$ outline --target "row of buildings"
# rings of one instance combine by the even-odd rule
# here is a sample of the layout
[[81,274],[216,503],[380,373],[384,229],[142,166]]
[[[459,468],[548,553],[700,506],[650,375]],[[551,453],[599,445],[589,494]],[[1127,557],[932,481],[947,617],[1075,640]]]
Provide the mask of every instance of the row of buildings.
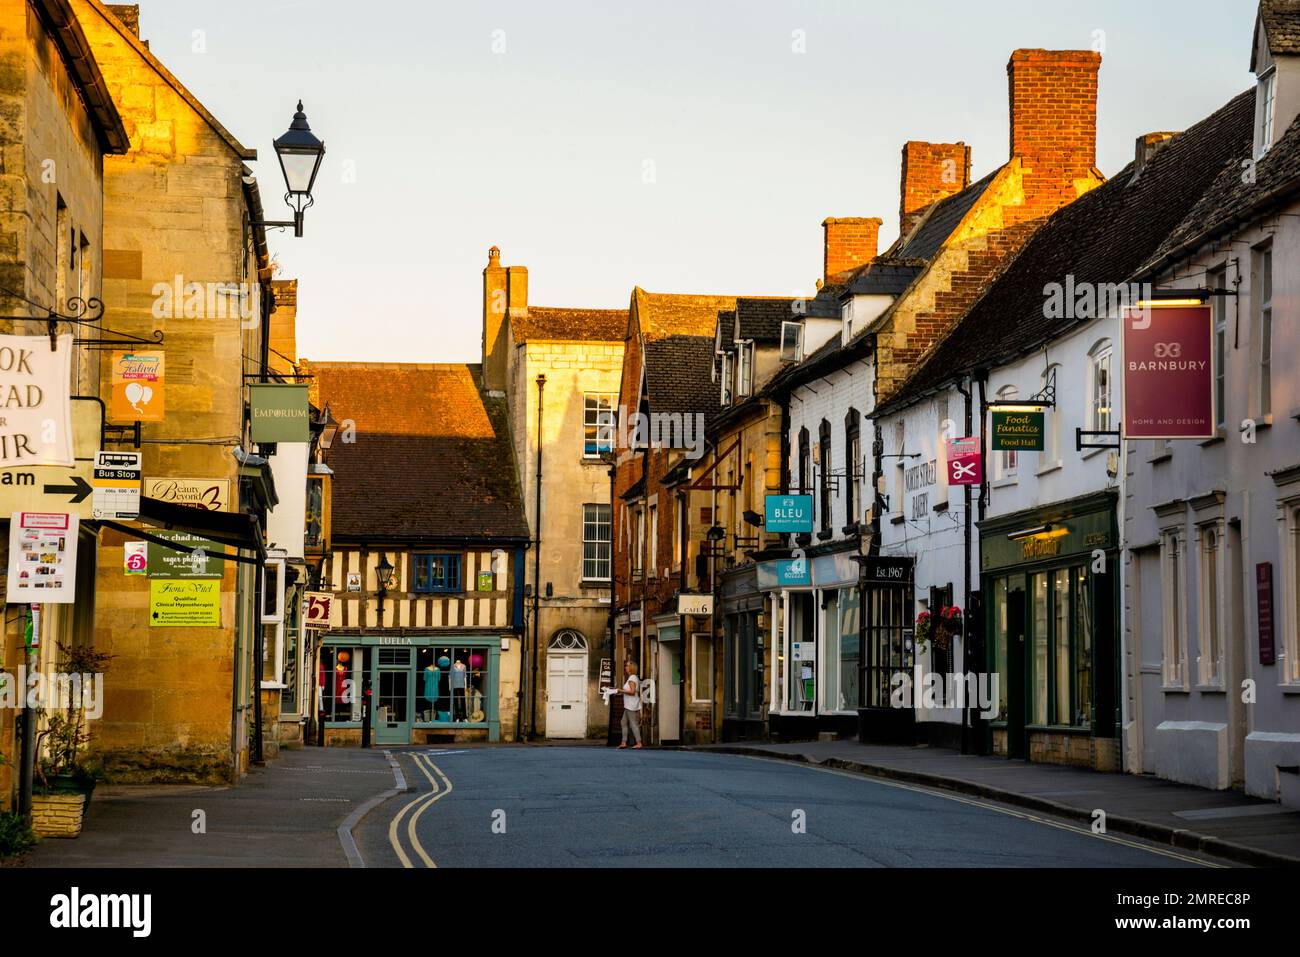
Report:
[[[824,220],[824,273],[812,298],[632,293],[626,311],[531,308],[525,268],[502,266],[495,247],[484,271],[483,362],[464,366],[315,366],[316,404],[357,423],[356,446],[333,450],[336,543],[348,510],[350,550],[334,554],[331,577],[346,609],[327,635],[380,686],[386,741],[603,735],[621,703],[601,696],[628,659],[650,680],[643,723],[660,744],[851,734],[870,740],[927,741],[1016,758],[1143,773],[1294,802],[1300,755],[1300,394],[1282,370],[1299,359],[1300,342],[1273,312],[1294,307],[1295,208],[1300,191],[1300,3],[1264,0],[1250,58],[1255,84],[1186,130],[1138,135],[1132,163],[1108,177],[1095,167],[1099,55],[1085,51],[1017,50],[1009,59],[1009,155],[980,177],[964,143],[907,142],[902,151],[898,239],[882,251],[878,216]],[[463,661],[484,704],[464,714],[446,674]],[[368,597],[379,563],[399,569],[388,611]],[[323,726],[341,742],[359,730],[355,711]],[[382,456],[395,481],[362,477]],[[357,573],[363,579],[350,599],[341,582]]]
[[[302,595],[318,581],[329,536],[310,504],[327,492],[328,470],[317,462],[332,430],[320,410],[310,408],[294,350],[297,282],[278,278],[267,240],[269,221],[251,162],[257,159],[178,79],[139,36],[139,8],[90,0],[5,0],[0,5],[3,170],[0,174],[0,336],[5,356],[30,358],[41,383],[14,399],[26,362],[6,360],[6,441],[0,443],[1,546],[8,572],[0,650],[0,810],[25,801],[25,767],[51,772],[85,764],[117,781],[231,781],[285,742],[302,741],[315,698]],[[72,662],[95,662],[102,690],[87,696],[26,698],[31,674],[64,675]],[[287,140],[315,143],[300,107]],[[89,723],[70,733],[59,720],[83,706]],[[302,171],[314,178],[324,144]]]

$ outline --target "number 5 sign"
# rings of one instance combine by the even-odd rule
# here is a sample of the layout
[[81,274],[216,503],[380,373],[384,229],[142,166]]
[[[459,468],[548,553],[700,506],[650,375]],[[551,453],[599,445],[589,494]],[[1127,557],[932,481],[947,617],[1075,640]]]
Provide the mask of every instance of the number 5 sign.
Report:
[[309,592],[305,594],[306,611],[304,624],[307,629],[326,630],[330,629],[330,624],[334,594],[325,592]]

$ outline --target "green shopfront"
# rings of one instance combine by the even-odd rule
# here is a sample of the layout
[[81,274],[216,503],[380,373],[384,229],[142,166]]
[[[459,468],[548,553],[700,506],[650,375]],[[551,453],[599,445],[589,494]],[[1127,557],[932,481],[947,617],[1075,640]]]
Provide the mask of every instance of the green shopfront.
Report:
[[1113,771],[1120,771],[1118,642],[1119,560],[1115,492],[1104,492],[1044,507],[989,519],[979,524],[983,594],[985,598],[988,670],[998,676],[997,715],[988,725],[992,752],[1002,756]]
[[[471,740],[500,740],[499,681],[501,662],[501,636],[426,632],[341,634],[331,631],[323,640],[318,670],[318,711],[323,721],[325,745],[360,745],[367,716],[372,745],[419,744]],[[368,698],[373,704],[368,716],[364,704]]]

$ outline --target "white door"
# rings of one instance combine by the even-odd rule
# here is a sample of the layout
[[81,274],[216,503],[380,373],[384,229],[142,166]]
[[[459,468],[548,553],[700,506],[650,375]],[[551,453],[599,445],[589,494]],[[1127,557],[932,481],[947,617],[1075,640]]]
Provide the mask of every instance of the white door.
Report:
[[659,656],[657,674],[659,675],[656,699],[659,722],[659,741],[678,741],[680,734],[680,690],[681,674],[680,641],[659,642],[658,649]]
[[556,635],[549,644],[547,655],[547,691],[546,738],[585,738],[587,729],[588,654],[585,640],[575,632],[567,631]]

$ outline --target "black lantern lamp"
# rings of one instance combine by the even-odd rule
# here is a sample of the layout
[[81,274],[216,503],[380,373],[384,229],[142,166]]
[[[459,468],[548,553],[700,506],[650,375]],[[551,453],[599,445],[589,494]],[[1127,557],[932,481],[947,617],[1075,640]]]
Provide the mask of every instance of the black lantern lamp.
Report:
[[381,590],[385,591],[392,587],[394,574],[396,570],[395,566],[391,564],[386,554],[382,556],[377,568],[377,575]]
[[287,132],[273,142],[286,184],[285,202],[294,210],[294,219],[290,221],[271,221],[255,224],[267,227],[292,227],[296,237],[303,237],[304,211],[315,203],[312,192],[325,151],[325,144],[312,133],[303,109],[303,103],[299,101],[296,112]]

